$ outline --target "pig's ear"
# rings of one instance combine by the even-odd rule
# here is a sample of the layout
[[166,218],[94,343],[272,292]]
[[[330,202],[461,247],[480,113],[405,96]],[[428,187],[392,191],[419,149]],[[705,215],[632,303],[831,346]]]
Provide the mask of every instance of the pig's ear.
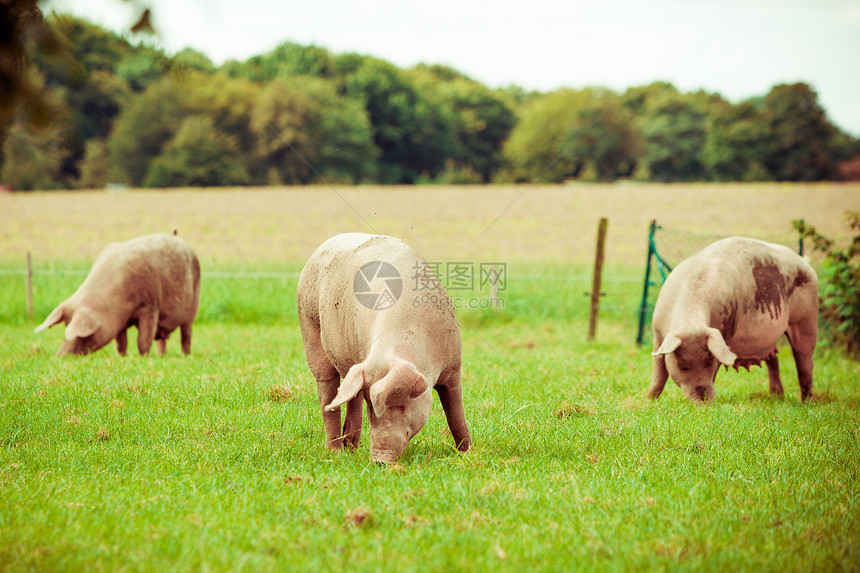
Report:
[[92,335],[99,327],[101,322],[98,316],[90,308],[82,307],[76,310],[65,330],[65,339],[70,342],[76,338],[85,338]]
[[336,397],[325,408],[326,411],[333,411],[356,396],[362,389],[364,385],[364,370],[362,364],[356,364],[351,367],[346,376],[340,385]]
[[737,359],[737,355],[730,350],[719,330],[711,328],[708,333],[708,340],[707,344],[710,351],[721,363],[727,366],[731,366],[734,365]]
[[65,315],[65,303],[58,305],[45,320],[44,322],[35,328],[35,332],[40,332],[66,320]]
[[428,389],[428,384],[424,376],[413,367],[411,368],[392,368],[387,375],[372,386],[370,390],[370,396],[375,415],[380,418],[388,407],[405,406],[409,401],[422,395]]
[[681,339],[673,332],[669,332],[663,340],[661,345],[656,351],[652,352],[652,356],[660,356],[672,353],[681,345]]

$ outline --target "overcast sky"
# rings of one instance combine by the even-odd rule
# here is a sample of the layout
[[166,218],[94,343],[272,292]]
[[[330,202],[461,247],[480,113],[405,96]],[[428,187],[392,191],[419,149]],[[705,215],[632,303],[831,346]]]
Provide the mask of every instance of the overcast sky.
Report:
[[404,0],[148,0],[52,0],[41,4],[46,13],[54,9],[79,15],[115,31],[127,30],[145,6],[151,6],[161,46],[171,54],[189,45],[206,54],[217,64],[264,53],[285,41],[322,46],[336,53],[351,51],[376,56],[405,68],[420,62],[446,64],[494,88],[513,84],[546,92],[561,87],[607,86],[619,91],[658,80],[670,81],[684,92],[703,88],[735,101],[767,93],[774,84],[802,81],[812,85],[833,122],[855,136],[860,136],[860,0],[619,0],[554,2],[549,0],[511,1],[438,0],[423,2]]

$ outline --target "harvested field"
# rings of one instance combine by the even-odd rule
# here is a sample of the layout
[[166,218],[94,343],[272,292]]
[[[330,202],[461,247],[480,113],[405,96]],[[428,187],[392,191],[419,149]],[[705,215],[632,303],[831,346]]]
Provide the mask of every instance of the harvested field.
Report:
[[791,221],[800,217],[832,236],[845,236],[844,211],[860,209],[860,183],[830,184],[595,184],[540,186],[234,188],[191,190],[0,194],[0,261],[19,261],[28,250],[37,261],[64,261],[87,265],[106,243],[152,232],[176,229],[195,246],[205,266],[278,267],[300,265],[320,242],[335,234],[348,231],[376,232],[401,237],[431,259],[588,263],[592,258],[598,218],[609,217],[607,257],[608,265],[639,265],[645,254],[648,222],[656,218],[665,228],[709,235],[739,234],[767,238],[792,237]]

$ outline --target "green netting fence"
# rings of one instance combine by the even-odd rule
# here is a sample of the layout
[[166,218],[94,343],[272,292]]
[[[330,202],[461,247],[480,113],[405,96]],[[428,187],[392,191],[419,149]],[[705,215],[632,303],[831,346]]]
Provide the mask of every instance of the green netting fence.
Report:
[[[643,291],[639,313],[639,322],[636,342],[640,345],[646,343],[650,337],[648,333],[654,306],[660,289],[674,266],[714,242],[731,235],[721,235],[701,234],[659,226],[656,220],[652,220],[649,227],[648,238],[648,253],[645,271]],[[804,255],[803,240],[798,231],[790,230],[781,235],[764,237],[753,237],[773,243],[785,245]]]

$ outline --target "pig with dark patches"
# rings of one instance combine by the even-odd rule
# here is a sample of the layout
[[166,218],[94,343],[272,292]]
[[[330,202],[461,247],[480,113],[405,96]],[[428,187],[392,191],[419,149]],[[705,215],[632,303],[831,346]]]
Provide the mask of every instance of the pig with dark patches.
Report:
[[794,356],[802,401],[812,396],[813,372],[813,353],[817,340],[819,298],[816,273],[804,259],[787,247],[749,238],[731,237],[714,243],[678,265],[669,275],[659,294],[653,316],[654,353],[650,398],[659,398],[669,375],[691,401],[714,400],[714,380],[720,365],[737,368],[766,363],[771,395],[783,396],[775,345],[782,334],[786,334]]
[[[297,292],[298,315],[308,364],[316,380],[327,448],[334,450],[358,446],[362,424],[362,402],[366,402],[369,422],[371,460],[381,463],[395,463],[411,438],[425,425],[430,414],[433,388],[437,392],[457,448],[461,451],[469,450],[471,440],[465,417],[461,384],[461,342],[453,305],[427,262],[401,240],[387,236],[351,233],[336,236],[323,243],[313,254],[301,272]],[[345,404],[347,409],[341,429],[340,407]],[[415,292],[427,289],[422,297]]]
[[34,330],[39,332],[62,322],[66,324],[65,340],[57,355],[91,353],[116,340],[118,354],[124,356],[127,348],[127,330],[131,325],[138,328],[138,350],[142,356],[148,353],[154,340],[158,340],[158,354],[165,352],[167,338],[176,328],[180,328],[182,352],[190,354],[192,325],[198,309],[200,296],[200,270],[198,260],[190,245],[175,234],[152,234],[109,245],[97,257],[89,274],[74,294],[55,308],[42,324]]

